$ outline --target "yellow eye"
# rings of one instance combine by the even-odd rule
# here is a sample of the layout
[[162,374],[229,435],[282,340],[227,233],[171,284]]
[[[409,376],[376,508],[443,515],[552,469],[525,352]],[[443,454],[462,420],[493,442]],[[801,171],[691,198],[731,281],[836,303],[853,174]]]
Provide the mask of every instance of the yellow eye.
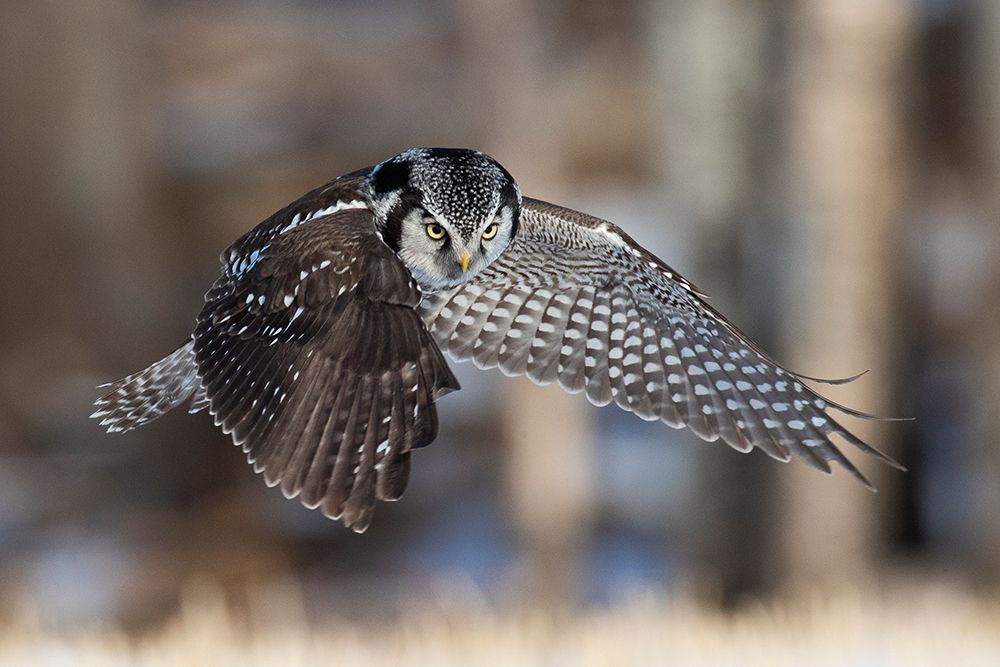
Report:
[[495,223],[490,224],[483,233],[481,237],[485,240],[489,240],[492,239],[497,235],[499,228],[498,224],[494,222]]
[[442,226],[436,223],[431,223],[426,226],[426,232],[429,237],[434,240],[441,240],[446,236],[446,232]]

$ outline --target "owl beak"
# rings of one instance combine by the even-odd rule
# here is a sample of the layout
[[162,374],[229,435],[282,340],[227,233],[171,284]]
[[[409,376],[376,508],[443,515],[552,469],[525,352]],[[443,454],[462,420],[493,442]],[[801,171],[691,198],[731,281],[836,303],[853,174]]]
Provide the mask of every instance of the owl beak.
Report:
[[459,262],[463,273],[467,273],[470,259],[470,253],[467,249],[462,251],[462,254],[460,255]]

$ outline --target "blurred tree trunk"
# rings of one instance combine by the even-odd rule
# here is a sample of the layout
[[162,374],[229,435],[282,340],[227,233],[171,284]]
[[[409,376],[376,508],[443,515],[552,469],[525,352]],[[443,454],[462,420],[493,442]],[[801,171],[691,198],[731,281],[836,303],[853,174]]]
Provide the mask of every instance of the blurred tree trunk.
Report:
[[[673,209],[683,212],[679,219],[669,221],[670,233],[680,249],[675,265],[701,287],[715,293],[714,303],[750,332],[767,329],[759,314],[774,306],[767,285],[747,278],[753,258],[744,257],[745,238],[761,230],[754,227],[767,216],[755,208],[755,192],[764,188],[767,171],[759,167],[774,146],[757,138],[766,132],[766,54],[770,27],[766,19],[768,4],[763,1],[734,4],[720,0],[689,0],[649,5],[655,87],[661,108],[662,170]],[[732,602],[743,593],[765,587],[772,563],[763,553],[768,544],[769,481],[775,473],[771,463],[758,452],[744,458],[719,441],[697,450],[698,494],[688,512],[704,530],[689,530],[683,549],[693,573],[719,579],[701,581],[711,595],[721,593],[724,602]],[[740,308],[756,301],[763,309]],[[750,311],[758,313],[757,322],[748,322]],[[688,431],[686,440],[696,439]]]
[[[115,360],[114,367],[122,374],[153,348],[148,339],[160,337],[165,278],[163,257],[151,252],[150,215],[141,123],[145,89],[135,7],[131,0],[85,0],[65,2],[50,1],[0,4],[0,50],[5,65],[0,69],[0,105],[5,131],[0,167],[5,253],[0,268],[5,310],[15,315],[0,320],[0,404],[11,405],[24,432],[3,445],[22,444],[14,460],[39,462],[23,482],[35,514],[24,530],[40,534],[20,536],[21,543],[37,542],[38,563],[60,555],[77,574],[52,612],[72,614],[75,607],[107,605],[105,613],[121,612],[113,605],[133,603],[137,614],[150,614],[162,600],[146,581],[123,579],[95,595],[87,558],[70,564],[76,549],[83,553],[106,538],[114,517],[131,515],[157,491],[157,483],[137,484],[119,474],[126,465],[134,479],[140,476],[141,443],[157,439],[146,430],[134,435],[128,449],[109,438],[94,442],[100,430],[96,422],[84,422],[97,393],[92,371],[103,361]],[[54,536],[40,537],[48,528],[89,525],[63,554],[49,545],[60,543]],[[143,460],[151,482],[165,471],[154,456]],[[36,560],[25,559],[19,585],[29,586]],[[134,554],[117,533],[111,540],[122,543],[119,556],[126,564]],[[165,442],[159,442],[175,467],[183,466]],[[114,558],[102,566],[114,569]]]
[[[796,286],[790,307],[791,368],[811,375],[842,376],[873,368],[874,374],[840,390],[826,390],[836,400],[880,415],[894,412],[890,388],[894,349],[893,291],[895,248],[907,174],[904,97],[912,35],[913,3],[903,0],[837,0],[798,0],[789,24],[791,74],[788,103],[788,193],[791,203],[790,219],[796,251],[786,264],[789,284]],[[870,494],[840,469],[830,480],[797,463],[783,473],[785,503],[781,518],[785,560],[791,576],[806,580],[835,581],[865,573],[880,545],[879,510],[887,506],[896,473],[847,446],[845,450],[883,491],[880,495]],[[892,425],[863,423],[848,418],[846,425],[867,441],[888,451],[893,434]]]
[[[504,381],[502,391],[505,484],[509,510],[522,547],[523,561],[518,567],[512,592],[557,605],[571,603],[579,598],[583,549],[591,533],[593,488],[592,477],[591,416],[583,396],[570,396],[556,386],[538,387],[525,378]],[[508,0],[486,3],[460,0],[457,4],[464,35],[463,46],[475,66],[468,74],[467,91],[490,90],[490,96],[477,98],[470,92],[465,103],[476,105],[478,113],[473,115],[489,125],[479,134],[491,137],[487,152],[493,147],[504,147],[504,153],[493,153],[529,191],[553,196],[561,161],[553,132],[541,122],[547,114],[536,114],[538,99],[552,99],[545,85],[542,48],[545,44],[535,2],[528,0]]]
[[[62,297],[61,303],[44,302],[35,291],[20,291],[10,296],[20,299],[18,312],[38,320],[42,329],[58,326],[57,317],[68,317],[73,331],[106,340],[115,334],[116,324],[135,315],[135,305],[153,296],[164,278],[162,257],[136,259],[149,244],[148,169],[144,164],[142,126],[145,87],[135,8],[130,0],[86,0],[72,3],[47,2],[5,7],[3,47],[12,66],[3,68],[7,127],[3,165],[17,169],[4,175],[4,196],[11,219],[32,220],[9,230],[24,250],[7,261],[3,268],[27,281],[60,282],[61,288],[45,292]],[[144,351],[148,344],[139,340],[123,340],[107,350],[117,356],[131,347]],[[77,295],[74,288],[92,278],[104,289],[99,294]],[[52,259],[55,252],[73,260],[69,263]],[[145,321],[152,335],[159,329],[156,322]]]
[[[141,336],[117,336],[121,324],[135,320],[135,305],[156,300],[156,287],[163,277],[157,257],[142,257],[139,247],[149,246],[145,186],[135,108],[141,105],[141,58],[129,38],[137,33],[131,1],[86,0],[72,3],[49,2],[4,4],[0,10],[2,30],[2,111],[6,129],[0,167],[4,216],[13,223],[3,229],[9,251],[0,265],[0,281],[11,287],[5,296],[6,307],[18,316],[0,322],[0,371],[26,351],[33,362],[17,380],[17,391],[10,404],[44,416],[36,427],[43,432],[77,420],[93,398],[93,388],[79,384],[67,389],[64,376],[69,368],[80,374],[95,366],[85,351],[97,348],[111,358],[147,347]],[[141,332],[153,337],[158,328],[151,317],[138,317]],[[153,308],[141,312],[153,317],[162,310]],[[82,286],[99,286],[88,294]]]
[[[977,412],[979,422],[976,429],[981,435],[975,448],[980,460],[971,463],[971,469],[978,470],[975,493],[981,502],[976,503],[978,516],[970,517],[979,538],[973,548],[978,570],[995,581],[1000,580],[1000,525],[995,512],[1000,503],[1000,421],[998,417],[997,398],[1000,394],[1000,264],[993,253],[994,261],[983,268],[992,273],[977,284],[987,286],[977,313],[970,318],[976,328],[968,334],[973,342],[972,359],[981,359]],[[979,218],[984,227],[981,237],[995,252],[1000,245],[1000,141],[1000,4],[993,0],[979,0],[972,3],[973,39],[970,47],[973,66],[971,80],[972,137],[983,138],[976,148],[975,183],[985,204],[984,214]]]

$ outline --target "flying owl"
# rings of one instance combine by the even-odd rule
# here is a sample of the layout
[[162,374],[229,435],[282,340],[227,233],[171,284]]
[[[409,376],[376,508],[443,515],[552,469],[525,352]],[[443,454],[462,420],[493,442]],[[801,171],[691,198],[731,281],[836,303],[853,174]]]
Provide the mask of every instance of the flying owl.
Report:
[[370,524],[376,500],[398,500],[407,485],[412,451],[433,442],[438,429],[436,400],[460,387],[441,352],[541,384],[555,382],[601,406],[613,402],[643,419],[689,428],[706,441],[720,439],[743,453],[755,447],[784,462],[794,455],[826,473],[834,461],[870,487],[870,483],[832,441],[834,435],[897,468],[903,467],[844,428],[832,412],[868,416],[823,398],[803,383],[808,379],[778,365],[706,301],[702,292],[610,222],[522,195],[513,178],[496,160],[476,150],[415,148],[322,185],[269,217],[223,252],[221,275],[209,290],[189,342],[143,371],[111,383],[93,415],[111,433],[139,427],[190,400],[191,413],[206,407],[269,485],[361,533]]

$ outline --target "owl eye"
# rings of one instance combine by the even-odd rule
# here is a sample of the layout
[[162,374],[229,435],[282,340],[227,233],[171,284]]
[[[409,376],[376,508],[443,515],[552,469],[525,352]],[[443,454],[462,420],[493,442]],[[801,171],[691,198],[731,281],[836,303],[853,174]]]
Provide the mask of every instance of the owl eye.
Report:
[[447,234],[443,227],[436,223],[431,223],[426,226],[426,232],[429,237],[434,240],[442,240]]
[[495,222],[490,224],[483,233],[481,237],[485,240],[489,240],[492,239],[497,235],[499,228],[498,224]]

